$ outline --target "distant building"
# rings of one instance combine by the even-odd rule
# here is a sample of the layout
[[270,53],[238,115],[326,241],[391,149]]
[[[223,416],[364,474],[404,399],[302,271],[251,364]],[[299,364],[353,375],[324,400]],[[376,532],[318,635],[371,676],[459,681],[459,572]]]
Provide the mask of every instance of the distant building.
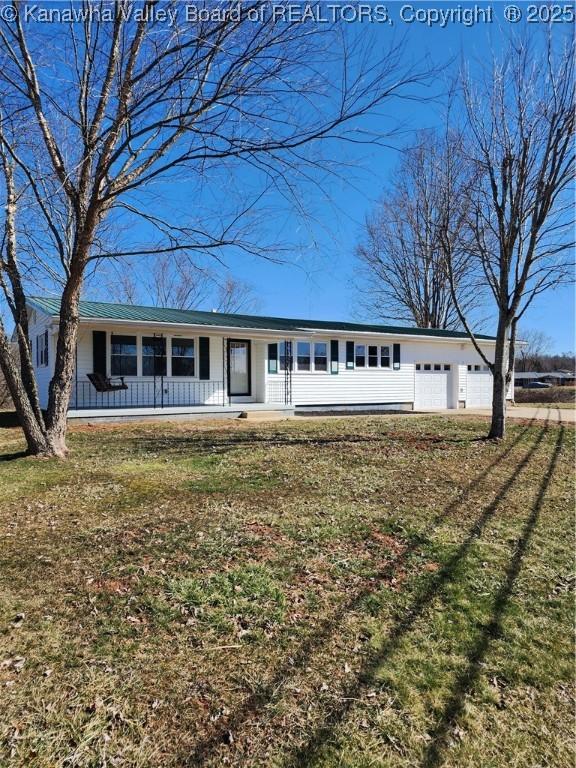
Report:
[[542,382],[551,384],[557,386],[575,386],[575,373],[567,370],[561,370],[550,372],[522,372],[514,371],[514,387],[527,387],[534,382]]

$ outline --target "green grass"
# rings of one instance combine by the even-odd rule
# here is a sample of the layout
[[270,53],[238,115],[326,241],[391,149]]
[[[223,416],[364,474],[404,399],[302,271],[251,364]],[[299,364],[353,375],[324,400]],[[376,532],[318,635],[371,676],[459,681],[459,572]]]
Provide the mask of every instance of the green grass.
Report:
[[168,595],[174,600],[193,618],[188,624],[198,623],[203,631],[210,627],[220,634],[229,634],[235,630],[242,638],[260,629],[266,629],[282,621],[284,614],[285,599],[281,588],[266,568],[259,566],[247,566],[222,573],[213,574],[205,578],[187,577],[171,581],[168,586]]
[[481,441],[487,425],[481,419],[377,416],[252,424],[245,422],[118,425],[73,428],[69,461],[38,461],[18,456],[24,445],[17,429],[0,429],[0,518],[3,542],[0,559],[0,766],[29,768],[233,766],[363,768],[572,766],[574,761],[573,610],[574,485],[572,425],[511,424],[505,442]]

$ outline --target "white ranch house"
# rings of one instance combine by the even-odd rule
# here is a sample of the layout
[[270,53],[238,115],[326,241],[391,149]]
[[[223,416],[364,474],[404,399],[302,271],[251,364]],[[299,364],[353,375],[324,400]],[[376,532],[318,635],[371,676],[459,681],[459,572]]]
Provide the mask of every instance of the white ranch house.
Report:
[[[81,301],[75,377],[69,411],[69,418],[203,414],[235,415],[250,410],[282,411],[331,409],[384,408],[403,410],[422,410],[491,407],[492,376],[465,334],[451,331],[326,321],[317,321],[193,311]],[[53,374],[59,307],[59,299],[42,297],[29,300],[34,358],[42,408],[47,404],[49,382]],[[487,359],[493,360],[494,337],[478,336]]]

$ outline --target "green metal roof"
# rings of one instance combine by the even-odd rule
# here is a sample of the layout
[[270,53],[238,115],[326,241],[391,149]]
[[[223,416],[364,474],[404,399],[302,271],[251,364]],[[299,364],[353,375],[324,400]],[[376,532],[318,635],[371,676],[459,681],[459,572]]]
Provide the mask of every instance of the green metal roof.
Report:
[[[292,319],[274,317],[174,309],[81,300],[80,305],[80,316],[82,320],[132,321],[136,323],[165,323],[182,325],[265,330],[287,332],[310,331],[330,331],[371,333],[401,335],[414,335],[426,337],[442,337],[456,339],[468,339],[467,333],[437,329],[428,329],[372,324],[365,324],[335,321]],[[33,297],[29,299],[30,305],[51,316],[57,316],[60,311],[60,299],[49,297]],[[477,334],[477,339],[494,341],[494,336]]]

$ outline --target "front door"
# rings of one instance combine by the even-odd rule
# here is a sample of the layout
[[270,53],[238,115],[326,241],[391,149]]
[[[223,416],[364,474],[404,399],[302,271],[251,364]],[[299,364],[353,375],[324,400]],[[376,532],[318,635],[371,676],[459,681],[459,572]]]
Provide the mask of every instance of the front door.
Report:
[[248,340],[229,340],[228,345],[228,385],[229,395],[246,396],[251,396],[251,342]]

